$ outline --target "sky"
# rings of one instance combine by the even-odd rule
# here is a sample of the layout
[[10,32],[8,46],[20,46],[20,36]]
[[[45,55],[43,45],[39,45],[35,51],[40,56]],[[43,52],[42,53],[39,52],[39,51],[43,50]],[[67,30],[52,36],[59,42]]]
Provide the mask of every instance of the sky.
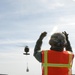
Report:
[[[75,30],[75,0],[0,0],[0,74],[17,75],[41,75],[41,63],[40,63],[34,58],[33,54],[35,45],[37,40],[42,32],[46,31],[47,32],[47,36],[44,38],[41,50],[44,49],[49,49],[50,47],[48,43],[48,39],[49,40],[52,33],[57,32],[61,32],[66,31],[69,35],[69,39],[71,43],[72,48],[75,55],[75,44],[74,39],[75,41],[75,34],[74,36]],[[28,56],[23,55],[24,51],[24,47],[27,45],[30,49],[30,55]],[[75,64],[73,64],[73,74],[75,74]],[[30,72],[26,72],[27,65],[28,63],[29,71]],[[73,63],[75,63],[75,58],[74,61]]]

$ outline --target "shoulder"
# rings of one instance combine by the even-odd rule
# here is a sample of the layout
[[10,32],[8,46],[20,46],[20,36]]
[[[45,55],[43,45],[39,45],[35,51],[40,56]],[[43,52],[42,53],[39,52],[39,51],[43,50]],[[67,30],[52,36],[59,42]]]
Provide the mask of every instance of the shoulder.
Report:
[[74,53],[70,51],[65,51],[63,52],[73,57],[71,58],[74,58]]
[[52,51],[50,50],[42,50],[42,54]]

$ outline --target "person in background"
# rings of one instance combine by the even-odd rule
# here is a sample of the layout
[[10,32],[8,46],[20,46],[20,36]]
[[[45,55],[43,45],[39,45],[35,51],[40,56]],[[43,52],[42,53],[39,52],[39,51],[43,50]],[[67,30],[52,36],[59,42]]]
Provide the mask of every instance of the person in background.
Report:
[[44,49],[46,50],[41,50],[42,43],[44,38],[47,34],[47,32],[40,33],[42,34],[40,35],[39,38],[36,43],[34,50],[34,56],[41,64],[42,62],[42,75],[72,75],[72,68],[74,55],[72,49],[70,42],[68,38],[68,33],[67,35],[66,31],[62,32],[63,33],[59,32],[52,34],[50,39],[49,42],[50,46],[51,46],[49,50]]

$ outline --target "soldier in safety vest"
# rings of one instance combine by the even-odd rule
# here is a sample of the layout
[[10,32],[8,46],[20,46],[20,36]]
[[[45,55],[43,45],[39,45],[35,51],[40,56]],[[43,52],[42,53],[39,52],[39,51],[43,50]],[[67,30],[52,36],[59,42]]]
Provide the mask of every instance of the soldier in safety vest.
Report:
[[55,34],[51,35],[51,37],[49,41],[50,46],[51,46],[49,50],[43,50],[41,51],[42,42],[43,38],[47,35],[47,32],[40,33],[42,34],[40,36],[36,43],[34,50],[34,56],[38,61],[42,63],[42,75],[72,75],[72,68],[74,55],[72,49],[70,42],[68,38],[68,35],[65,31],[61,33],[57,32],[59,33],[53,33]]

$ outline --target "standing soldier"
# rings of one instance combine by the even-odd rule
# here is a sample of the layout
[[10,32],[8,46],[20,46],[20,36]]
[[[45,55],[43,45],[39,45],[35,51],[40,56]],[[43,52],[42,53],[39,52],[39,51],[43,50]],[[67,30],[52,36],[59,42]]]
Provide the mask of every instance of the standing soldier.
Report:
[[[49,39],[49,43],[51,46],[50,50],[44,50],[40,51],[41,49],[42,41],[45,36],[46,36],[47,32],[40,33],[42,34],[40,36],[36,43],[34,50],[34,56],[38,61],[42,63],[42,75],[72,75],[72,66],[74,55],[71,47],[70,42],[68,38],[68,35],[65,31],[61,33],[55,33],[52,35],[51,36],[50,41]],[[65,47],[65,51],[64,49]]]

